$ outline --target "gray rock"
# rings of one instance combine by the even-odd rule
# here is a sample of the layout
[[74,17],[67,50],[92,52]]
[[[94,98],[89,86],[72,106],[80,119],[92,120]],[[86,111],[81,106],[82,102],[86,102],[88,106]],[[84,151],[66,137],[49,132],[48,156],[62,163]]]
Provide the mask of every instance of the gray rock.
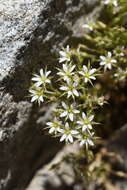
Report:
[[73,145],[68,145],[64,147],[61,151],[59,151],[52,161],[37,171],[26,190],[46,190],[50,189],[55,190],[59,189],[63,190],[68,188],[74,184],[75,182],[75,175],[72,166],[66,162],[64,160],[65,157],[72,153],[72,154],[77,152],[79,148],[76,143]]
[[47,107],[40,108],[36,105],[32,105],[27,97],[30,84],[30,80],[33,72],[37,71],[42,67],[46,66],[50,69],[54,68],[56,64],[56,55],[60,47],[66,43],[69,38],[73,35],[72,29],[76,20],[92,11],[96,3],[96,0],[89,1],[87,0],[12,0],[0,0],[0,15],[1,13],[0,22],[0,156],[0,189],[11,190],[23,190],[29,182],[35,171],[42,165],[49,161],[56,153],[60,149],[62,145],[55,140],[43,134],[46,132],[43,129],[45,122],[49,117],[50,111],[47,113]]
[[25,39],[26,35],[30,36],[37,26],[37,21],[38,17],[41,12],[42,8],[45,4],[45,2],[43,2],[36,0],[35,1],[29,0],[23,1],[25,0],[16,1],[18,0],[10,1],[6,1],[2,0],[0,3],[1,3],[0,10],[1,15],[0,20],[0,40],[1,38],[0,45],[1,46],[0,53],[0,72],[2,76],[6,76],[8,71],[9,71],[14,68],[16,61],[16,55],[20,49],[26,45],[26,41]]

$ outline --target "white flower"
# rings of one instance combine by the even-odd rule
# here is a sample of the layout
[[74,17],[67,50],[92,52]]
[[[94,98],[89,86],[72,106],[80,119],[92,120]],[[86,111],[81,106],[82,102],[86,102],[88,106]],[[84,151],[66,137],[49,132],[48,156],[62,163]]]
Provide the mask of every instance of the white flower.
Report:
[[117,73],[114,74],[114,75],[117,79],[117,80],[121,81],[125,79],[127,76],[127,70],[123,70],[120,68],[119,67]]
[[114,59],[112,59],[112,53],[110,52],[108,52],[107,57],[103,56],[100,56],[101,61],[100,64],[102,66],[104,66],[105,71],[107,69],[111,70],[112,69],[112,65],[113,63],[117,63],[118,62]]
[[71,76],[74,75],[74,72],[71,72],[75,69],[75,65],[67,64],[63,64],[63,70],[59,70],[61,71],[57,73],[58,75],[62,76],[62,77],[64,80],[69,82]]
[[83,28],[87,29],[91,31],[93,31],[93,26],[90,24],[83,24],[82,27]]
[[60,56],[59,61],[59,63],[65,62],[65,61],[69,62],[70,60],[70,49],[68,44],[65,50],[64,48],[63,51],[59,51]]
[[80,111],[76,109],[75,109],[73,104],[69,106],[67,105],[63,102],[62,101],[62,105],[64,109],[63,113],[61,113],[60,117],[66,117],[68,119],[69,118],[72,122],[74,119],[74,115],[78,113],[80,113]]
[[80,143],[78,144],[81,146],[85,145],[88,149],[88,146],[94,146],[94,142],[93,142],[92,138],[94,134],[94,132],[90,132],[92,133],[88,132],[90,133],[83,135],[79,135],[78,138]]
[[73,143],[74,139],[73,138],[78,134],[80,133],[76,130],[73,130],[70,128],[68,123],[65,123],[65,129],[60,129],[60,132],[64,135],[61,136],[60,141],[61,142],[65,140],[65,142],[68,142]]
[[84,78],[84,79],[86,83],[92,79],[93,80],[95,80],[96,79],[94,75],[94,74],[96,71],[96,69],[94,68],[89,70],[84,64],[83,66],[83,70],[78,73],[80,74],[85,77]]
[[105,0],[104,3],[106,5],[111,4],[116,7],[118,6],[118,1],[116,0]]
[[80,146],[83,146],[85,144],[87,148],[90,144],[90,146],[94,146],[94,142],[91,140],[93,139],[87,138],[83,139],[82,139],[80,143]]
[[124,56],[124,51],[125,47],[123,46],[118,46],[118,48],[114,49],[113,54],[114,52],[115,56],[122,57]]
[[35,86],[38,87],[43,84],[50,83],[51,82],[49,78],[48,79],[48,75],[52,72],[50,71],[45,71],[44,73],[43,69],[40,69],[40,75],[36,75],[35,73],[34,77],[30,80],[35,81],[36,81]]
[[99,97],[98,96],[97,101],[98,105],[103,106],[105,102],[105,97],[103,96]]
[[73,82],[69,80],[68,82],[67,80],[67,86],[62,86],[61,85],[60,90],[65,91],[65,93],[69,94],[67,95],[68,99],[71,95],[74,99],[75,95],[77,98],[79,95],[79,94],[76,88],[78,85],[75,81],[73,84]]
[[41,103],[39,102],[44,102],[44,98],[43,97],[44,95],[44,91],[39,87],[35,89],[31,89],[28,91],[32,94],[29,96],[33,97],[31,98],[31,102],[38,101],[39,105]]
[[57,120],[57,117],[56,119],[55,117],[53,122],[47,122],[46,125],[50,126],[47,128],[51,128],[49,130],[50,135],[52,133],[58,134],[56,133],[60,131],[60,128],[62,124],[62,122]]
[[88,116],[90,117],[86,116],[86,115],[83,111],[81,120],[77,121],[77,124],[80,124],[78,125],[82,127],[82,132],[86,131],[87,129],[88,131],[92,129],[92,124],[91,126],[92,122],[93,118],[94,120],[94,115]]
[[122,52],[118,54],[120,55],[118,56],[123,57],[124,55],[124,53]]

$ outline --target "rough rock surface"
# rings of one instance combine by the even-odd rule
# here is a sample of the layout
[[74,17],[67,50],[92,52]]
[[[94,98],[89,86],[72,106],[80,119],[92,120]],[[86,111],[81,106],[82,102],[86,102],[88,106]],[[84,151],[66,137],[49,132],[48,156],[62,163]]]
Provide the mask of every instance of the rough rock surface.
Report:
[[32,105],[27,97],[30,84],[30,79],[33,72],[37,71],[42,67],[48,66],[52,70],[56,64],[55,58],[56,52],[58,52],[59,47],[65,44],[69,37],[73,35],[72,29],[75,21],[83,15],[86,15],[93,10],[97,0],[16,0],[1,0],[0,3],[0,79],[0,189],[11,190],[24,190],[34,173],[39,167],[49,161],[54,156],[61,146],[56,140],[44,135],[43,127],[45,126],[45,121],[50,117],[50,109],[45,115],[46,108],[41,109],[36,105]]
[[[76,153],[77,152],[79,147],[75,144],[73,145],[68,145],[64,147],[63,148],[61,151],[59,151],[52,161],[37,171],[34,177],[29,185],[26,190],[46,190],[50,189],[54,190],[59,189],[63,190],[67,189],[72,186],[75,183],[74,178],[75,180],[75,175],[73,170],[71,166],[62,160],[67,156],[67,155],[72,153]],[[54,166],[56,167],[53,167]]]

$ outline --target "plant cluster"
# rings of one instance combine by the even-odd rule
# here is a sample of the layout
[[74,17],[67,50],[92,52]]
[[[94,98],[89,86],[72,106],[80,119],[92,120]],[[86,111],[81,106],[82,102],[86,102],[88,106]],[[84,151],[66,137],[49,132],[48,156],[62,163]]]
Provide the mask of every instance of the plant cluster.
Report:
[[84,36],[83,36],[85,43],[80,44],[75,48],[70,49],[69,45],[59,51],[59,63],[60,67],[56,69],[57,78],[56,77],[58,89],[53,83],[53,76],[51,72],[46,69],[41,69],[39,74],[35,74],[31,80],[33,82],[30,89],[31,102],[38,102],[38,104],[45,102],[53,102],[58,104],[52,114],[52,121],[47,122],[47,128],[50,134],[60,138],[60,142],[64,141],[67,143],[74,143],[75,141],[79,142],[80,146],[84,146],[88,150],[89,146],[94,146],[96,143],[96,125],[99,123],[96,120],[96,115],[98,108],[103,106],[107,99],[106,85],[102,85],[105,80],[108,84],[108,79],[110,79],[110,83],[114,84],[114,86],[125,83],[127,75],[127,66],[126,47],[127,41],[126,20],[127,0],[106,0],[100,2],[103,6],[105,17],[93,23],[86,23],[82,26],[84,31]]

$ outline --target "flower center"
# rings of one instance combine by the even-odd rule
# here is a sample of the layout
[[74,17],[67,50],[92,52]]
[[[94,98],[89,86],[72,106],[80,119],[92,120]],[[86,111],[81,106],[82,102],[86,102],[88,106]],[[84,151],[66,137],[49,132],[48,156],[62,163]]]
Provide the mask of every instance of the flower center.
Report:
[[88,119],[85,119],[84,122],[84,124],[88,125],[90,122]]
[[65,134],[69,135],[70,134],[70,130],[69,129],[65,131]]
[[108,64],[111,63],[111,59],[106,59],[106,61]]
[[39,96],[43,96],[44,94],[44,92],[42,91],[38,91],[37,94]]
[[74,110],[72,108],[68,108],[67,112],[68,111],[70,113]]
[[42,76],[41,79],[41,81],[45,82],[46,81],[46,77],[44,76]]
[[90,77],[90,74],[89,73],[85,73],[85,77],[88,78]]

